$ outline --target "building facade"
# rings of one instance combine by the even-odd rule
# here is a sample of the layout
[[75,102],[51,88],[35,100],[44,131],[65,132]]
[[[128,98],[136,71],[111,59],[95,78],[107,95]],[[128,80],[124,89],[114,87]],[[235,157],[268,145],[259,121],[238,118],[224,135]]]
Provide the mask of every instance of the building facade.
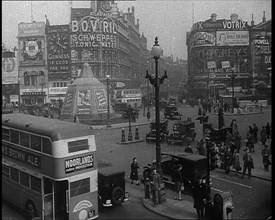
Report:
[[18,24],[18,66],[19,66],[18,70],[20,82],[20,89],[21,103],[26,104],[36,104],[43,103],[46,101],[48,94],[47,84],[48,80],[48,69],[46,63],[46,43],[45,26],[45,22],[36,22],[26,23],[22,22]]
[[247,91],[249,87],[248,81],[250,73],[249,65],[251,58],[249,48],[249,26],[246,21],[242,21],[236,14],[232,14],[230,20],[224,19],[218,20],[216,14],[212,14],[210,20],[202,21],[193,24],[191,31],[187,33],[188,63],[189,70],[188,74],[189,92],[200,98],[207,98],[214,97],[218,95],[226,94],[232,91],[232,76],[236,77],[234,81],[234,87],[235,93],[242,93]]
[[247,21],[240,20],[237,14],[232,14],[230,19],[222,19],[218,20],[216,14],[212,14],[210,19],[194,23],[190,32],[187,32],[188,64],[188,89],[189,93],[198,98],[217,98],[221,95],[232,94],[234,88],[235,97],[251,94],[255,94],[255,90],[254,85],[258,85],[261,80],[266,85],[270,85],[271,77],[271,20],[266,22],[265,15],[261,24],[255,25],[253,19],[250,26]]

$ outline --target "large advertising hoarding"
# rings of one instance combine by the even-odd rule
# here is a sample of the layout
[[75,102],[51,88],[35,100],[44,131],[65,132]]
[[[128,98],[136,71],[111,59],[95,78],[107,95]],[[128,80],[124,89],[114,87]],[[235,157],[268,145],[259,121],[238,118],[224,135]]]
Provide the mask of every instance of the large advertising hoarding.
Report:
[[3,52],[2,53],[2,84],[17,84],[18,82],[18,65],[17,52],[12,53],[8,52],[7,53]]
[[[207,76],[208,71],[220,76],[226,73],[248,73],[248,59],[249,47],[247,46],[231,47],[226,47],[197,47],[192,49],[189,54],[190,74],[194,76],[194,75],[201,76]],[[231,65],[225,68],[224,63],[225,61]],[[213,65],[211,61],[216,63]]]
[[253,59],[254,57],[254,67],[255,73],[259,75],[267,72],[271,71],[271,38],[269,37],[256,37],[254,40],[254,46],[253,50],[254,54]]
[[214,46],[215,44],[216,39],[215,34],[214,32],[209,33],[207,32],[197,32],[193,34],[190,39],[190,49],[195,48],[193,47],[210,46]]
[[40,65],[45,65],[45,22],[36,22],[26,23],[22,22],[18,24],[18,31],[19,51],[19,55],[18,53],[19,61],[19,66]]
[[115,21],[110,17],[99,16],[99,15],[92,13],[91,9],[87,8],[72,8],[71,21],[71,68],[73,77],[77,77],[78,69],[79,64],[86,62],[100,62],[104,57],[108,55],[105,51],[111,51],[117,47],[117,25]]
[[39,65],[44,65],[45,63],[45,42],[44,37],[26,37],[28,38],[23,38],[19,39],[19,64],[20,66]]
[[55,26],[50,26],[48,27],[47,36],[47,46],[48,68],[48,72],[49,76],[48,80],[51,81],[61,80],[65,80],[70,78],[70,59],[71,61],[70,52],[70,34],[69,25],[53,25]]
[[218,46],[242,46],[249,45],[249,32],[247,31],[217,31],[216,34],[217,43],[215,44]]
[[45,34],[45,22],[36,22],[26,23],[22,22],[18,24],[18,37],[22,37],[37,36],[44,36]]

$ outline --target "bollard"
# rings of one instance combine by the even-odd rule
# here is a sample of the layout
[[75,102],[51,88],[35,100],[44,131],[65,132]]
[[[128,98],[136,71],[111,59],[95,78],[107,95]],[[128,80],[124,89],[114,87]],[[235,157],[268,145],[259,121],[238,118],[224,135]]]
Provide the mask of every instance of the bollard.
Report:
[[123,127],[122,129],[122,133],[121,142],[125,142],[126,141],[125,138],[125,132]]
[[132,141],[133,140],[132,135],[131,129],[129,129],[128,140],[128,141]]
[[139,140],[139,137],[138,126],[136,126],[135,136],[135,140]]

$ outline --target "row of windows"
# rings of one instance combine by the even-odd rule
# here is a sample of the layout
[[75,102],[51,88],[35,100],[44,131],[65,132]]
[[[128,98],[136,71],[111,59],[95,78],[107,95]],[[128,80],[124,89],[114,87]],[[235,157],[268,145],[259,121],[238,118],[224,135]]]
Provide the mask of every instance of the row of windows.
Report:
[[141,91],[139,90],[125,90],[121,93],[126,94],[141,94]]
[[41,193],[41,179],[38,178],[34,176],[27,174],[29,173],[24,172],[12,167],[10,167],[4,164],[2,164],[2,176],[4,176],[30,189],[39,193]]
[[66,87],[67,85],[67,83],[65,82],[56,82],[58,83],[53,83],[53,87]]
[[42,152],[49,155],[52,155],[52,146],[50,139],[31,134],[12,129],[2,128],[2,140],[9,141],[9,142],[29,148],[35,151]]

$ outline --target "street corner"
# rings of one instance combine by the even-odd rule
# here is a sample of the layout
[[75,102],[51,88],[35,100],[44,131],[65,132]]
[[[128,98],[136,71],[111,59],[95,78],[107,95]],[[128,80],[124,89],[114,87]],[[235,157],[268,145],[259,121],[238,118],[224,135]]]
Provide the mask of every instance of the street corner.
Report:
[[192,202],[185,200],[180,201],[174,199],[166,198],[165,201],[160,204],[156,204],[156,205],[149,199],[142,198],[142,202],[144,206],[145,207],[149,210],[158,214],[162,216],[167,217],[171,219],[196,219],[197,217],[195,210],[194,210]]

